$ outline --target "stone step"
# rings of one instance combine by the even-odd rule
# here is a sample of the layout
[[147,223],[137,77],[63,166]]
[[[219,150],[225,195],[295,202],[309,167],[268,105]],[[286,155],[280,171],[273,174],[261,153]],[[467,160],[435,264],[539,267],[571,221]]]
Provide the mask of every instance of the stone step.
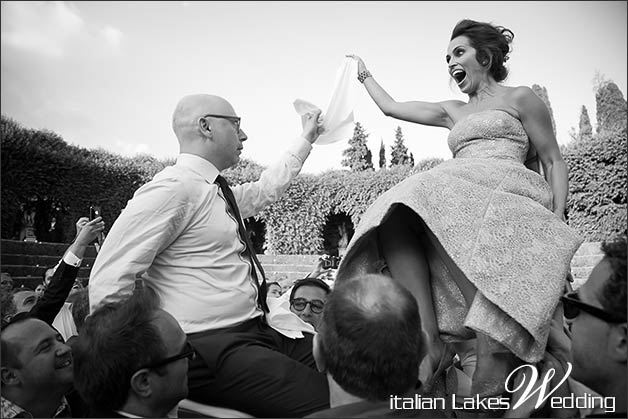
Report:
[[260,261],[264,266],[268,264],[285,264],[306,265],[314,267],[321,256],[322,255],[279,255],[260,254],[258,257]]
[[[42,282],[42,277],[24,276],[20,276],[18,277],[12,277],[14,288],[19,288],[23,286],[33,290]],[[82,277],[80,276],[76,279],[81,281],[85,285],[88,283],[89,277]]]
[[[0,257],[0,265],[21,265],[44,266],[49,266],[51,267],[57,264],[61,258],[60,256],[29,255],[19,254],[2,254]],[[83,258],[82,262],[82,266],[92,266],[95,258]]]
[[579,267],[589,267],[592,269],[603,257],[603,253],[598,255],[577,255],[572,259],[571,264],[572,268]]
[[[38,277],[42,280],[45,273],[49,266],[16,265],[2,265],[2,272],[7,272],[13,277],[30,276],[34,277]],[[87,267],[81,266],[79,270],[78,276],[86,276],[88,277],[92,267]]]
[[[50,256],[56,256],[61,257],[65,252],[70,244],[58,243],[32,242],[27,242],[12,240],[3,240],[0,241],[0,251],[3,255],[20,254]],[[97,254],[94,245],[89,245],[84,256],[90,258],[95,258]]]
[[587,267],[589,266],[585,267],[572,267],[571,272],[573,277],[576,278],[588,278],[589,275],[593,268],[593,266]]
[[603,253],[601,250],[601,242],[584,242],[579,248],[576,252],[574,256],[597,255],[602,255]]
[[282,286],[284,288],[290,287],[294,282],[299,279],[303,279],[307,274],[300,272],[284,272],[266,271],[267,282],[279,282]]
[[285,272],[289,271],[306,273],[306,274],[314,270],[314,266],[306,265],[296,265],[288,264],[284,265],[278,264],[265,264],[261,261],[264,271],[272,271]]

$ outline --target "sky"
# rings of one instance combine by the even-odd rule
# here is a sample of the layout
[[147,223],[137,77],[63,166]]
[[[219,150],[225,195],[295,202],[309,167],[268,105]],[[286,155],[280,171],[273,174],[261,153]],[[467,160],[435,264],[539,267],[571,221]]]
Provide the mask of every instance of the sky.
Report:
[[[385,1],[273,2],[37,2],[1,1],[1,113],[29,128],[52,130],[69,143],[86,148],[101,148],[127,156],[142,152],[162,159],[178,155],[178,144],[171,127],[172,112],[180,98],[193,92],[221,95],[233,105],[248,136],[242,156],[267,166],[303,130],[292,102],[304,99],[326,110],[332,94],[336,72],[350,52],[361,56],[377,81],[398,101],[419,100],[433,102],[451,99],[468,100],[450,81],[444,56],[454,25],[464,17],[510,28],[515,33],[505,86],[540,85],[547,88],[556,124],[558,144],[568,144],[570,128],[578,126],[581,106],[586,106],[595,127],[595,84],[601,78],[615,82],[626,97],[627,71],[627,1],[539,1],[399,2]],[[365,128],[376,166],[382,140],[389,160],[396,126],[401,126],[407,147],[417,161],[430,157],[450,158],[446,128],[426,127],[384,116],[357,79],[358,93],[353,115]],[[348,145],[348,139],[334,144],[315,146],[302,171],[307,174],[341,168],[342,152]]]

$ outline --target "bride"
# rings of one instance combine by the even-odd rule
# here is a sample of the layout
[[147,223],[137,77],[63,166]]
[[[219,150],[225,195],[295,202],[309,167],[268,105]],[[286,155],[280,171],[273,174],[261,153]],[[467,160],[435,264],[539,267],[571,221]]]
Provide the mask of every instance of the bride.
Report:
[[[429,170],[410,177],[380,196],[364,214],[339,268],[337,281],[369,272],[387,271],[414,294],[419,304],[423,331],[427,338],[428,353],[424,360],[422,380],[440,373],[447,361],[445,343],[476,339],[477,366],[472,379],[471,392],[482,397],[503,394],[503,382],[512,369],[524,362],[537,363],[545,352],[552,315],[557,306],[572,257],[583,240],[564,222],[568,186],[567,167],[560,153],[547,107],[529,87],[508,87],[502,84],[508,73],[505,66],[514,34],[504,27],[463,19],[454,27],[446,56],[448,71],[462,92],[468,95],[468,102],[453,100],[431,103],[418,101],[396,102],[375,80],[359,56],[348,55],[358,62],[358,78],[383,113],[396,119],[449,129],[448,144],[454,157]],[[524,165],[529,153],[536,150],[547,179]]]

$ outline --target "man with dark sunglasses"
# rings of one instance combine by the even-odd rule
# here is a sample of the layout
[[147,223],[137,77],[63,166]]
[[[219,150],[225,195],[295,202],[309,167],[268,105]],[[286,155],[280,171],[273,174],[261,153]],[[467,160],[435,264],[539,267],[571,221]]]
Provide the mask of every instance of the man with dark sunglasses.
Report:
[[88,405],[90,417],[166,417],[188,394],[188,361],[195,359],[196,353],[176,320],[165,311],[160,309],[156,295],[148,288],[137,288],[128,300],[105,305],[88,317],[84,328],[73,347],[75,386]]
[[627,324],[627,296],[626,292],[627,274],[626,270],[627,248],[626,237],[601,244],[605,256],[594,268],[586,282],[574,292],[563,296],[564,315],[571,331],[571,351],[573,366],[572,378],[579,381],[605,398],[613,398],[613,409],[603,409],[600,414],[592,414],[587,417],[626,417],[628,341]]

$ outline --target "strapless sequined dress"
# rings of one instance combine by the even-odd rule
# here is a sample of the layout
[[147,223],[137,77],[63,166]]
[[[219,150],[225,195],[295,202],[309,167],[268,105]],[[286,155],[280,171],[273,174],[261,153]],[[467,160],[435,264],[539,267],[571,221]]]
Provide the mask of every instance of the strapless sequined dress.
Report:
[[[503,110],[489,110],[472,114],[457,123],[449,134],[448,143],[454,157],[425,172],[421,172],[406,179],[383,194],[370,206],[362,217],[339,268],[337,281],[363,273],[382,272],[383,260],[377,229],[398,204],[402,204],[413,210],[429,228],[432,247],[425,250],[431,273],[433,297],[441,338],[446,342],[465,340],[473,337],[471,330],[480,331],[504,345],[519,358],[533,363],[541,359],[546,346],[551,319],[561,295],[572,257],[582,242],[578,234],[552,213],[552,190],[542,176],[523,166],[529,147],[529,139],[520,121]],[[467,307],[460,291],[453,280],[454,275],[464,275],[478,290],[471,306]]]

